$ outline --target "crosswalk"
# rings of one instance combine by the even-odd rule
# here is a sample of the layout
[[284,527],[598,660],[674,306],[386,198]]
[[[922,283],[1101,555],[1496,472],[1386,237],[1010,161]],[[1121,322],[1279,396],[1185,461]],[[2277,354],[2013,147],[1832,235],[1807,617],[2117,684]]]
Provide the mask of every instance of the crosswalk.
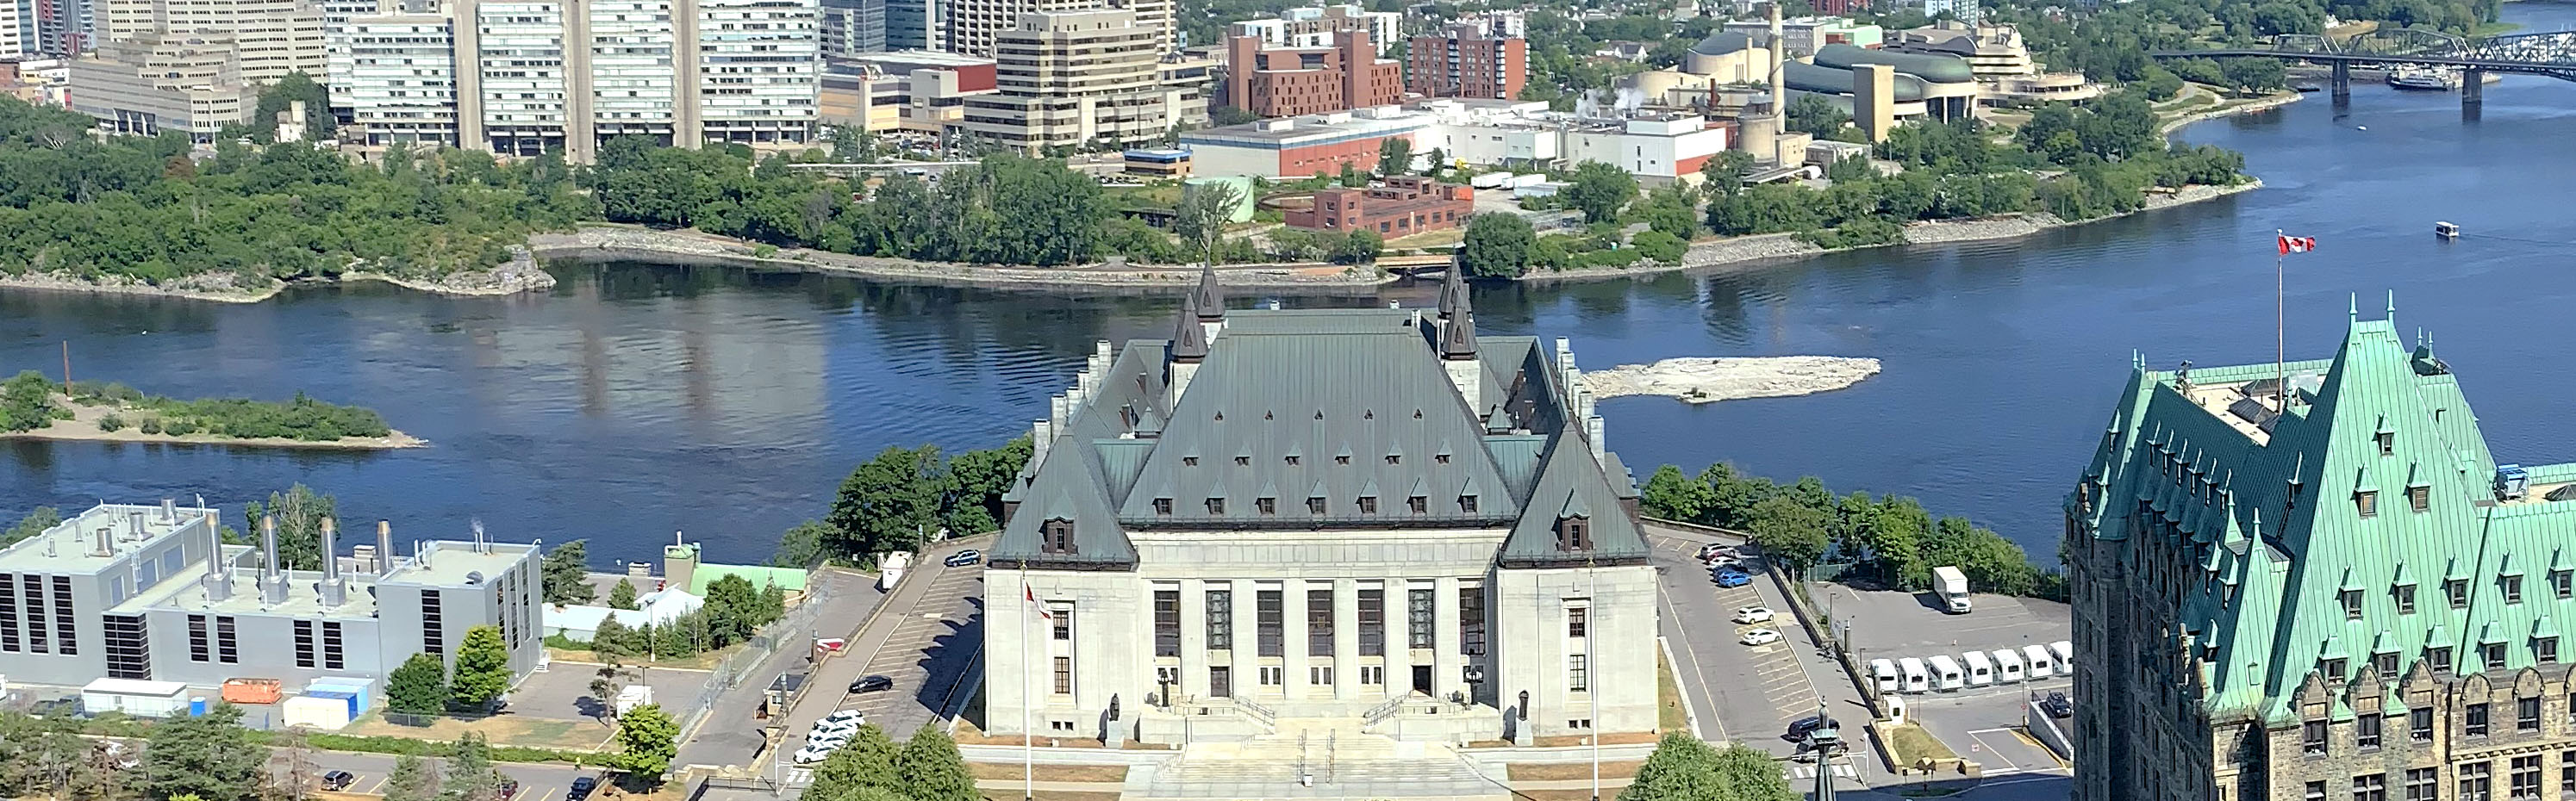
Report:
[[[1817,766],[1812,764],[1793,764],[1783,777],[1792,781],[1811,781],[1817,776],[1818,770]],[[1831,766],[1833,777],[1858,780],[1857,770],[1850,764],[1835,764]]]

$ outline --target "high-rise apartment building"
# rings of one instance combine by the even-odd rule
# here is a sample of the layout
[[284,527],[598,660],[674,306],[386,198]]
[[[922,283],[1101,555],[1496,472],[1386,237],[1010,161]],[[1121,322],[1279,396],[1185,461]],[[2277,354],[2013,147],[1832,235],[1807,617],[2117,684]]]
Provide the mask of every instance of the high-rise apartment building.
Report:
[[996,50],[1001,34],[1018,30],[1026,13],[1096,10],[1104,7],[1132,12],[1134,24],[1153,33],[1154,52],[1158,54],[1174,49],[1175,23],[1175,0],[1007,0],[919,0],[923,2],[939,2],[946,13],[945,50],[963,55],[1000,59]]
[[1369,34],[1371,42],[1383,50],[1401,41],[1402,14],[1397,12],[1370,12],[1357,5],[1343,4],[1291,9],[1276,18],[1241,21],[1228,25],[1228,36],[1257,36],[1264,46],[1290,48],[1329,48],[1337,43],[1337,34],[1346,31],[1361,31]]
[[1205,121],[1206,62],[1166,61],[1160,56],[1162,31],[1142,23],[1134,12],[1116,9],[1026,13],[1017,29],[1000,33],[996,47],[997,94],[967,98],[962,129],[968,134],[1014,150],[1031,151],[1090,143],[1129,144],[1161,136],[1177,124]]
[[820,52],[829,57],[846,57],[862,53],[884,52],[887,48],[887,0],[824,0],[821,4],[820,31]]
[[634,134],[688,147],[702,143],[793,144],[809,141],[816,115],[819,31],[816,0],[598,0],[582,5],[553,0],[454,0],[434,12],[353,17],[347,32],[348,54],[332,59],[334,106],[344,108],[356,129],[342,135],[369,145],[432,141],[524,157],[559,148],[574,162],[592,161],[600,140]]
[[1266,118],[1325,113],[1401,102],[1404,89],[1401,63],[1379,57],[1369,31],[1345,30],[1333,34],[1334,45],[1323,48],[1264,47],[1265,39],[1236,34],[1226,42],[1225,104]]
[[2100,656],[2075,663],[2075,800],[2149,799],[2418,801],[2557,798],[2576,771],[2576,709],[2565,641],[2576,607],[2576,464],[2498,465],[2456,376],[2421,334],[2410,349],[2393,320],[2356,320],[2332,359],[2153,371],[2135,358],[2093,458],[2064,502],[2076,652]]
[[35,18],[32,0],[0,0],[0,59],[18,59],[34,57],[43,53],[37,38],[38,26]]
[[886,51],[945,49],[948,44],[947,28],[950,3],[945,0],[885,0],[885,47]]
[[1407,90],[1428,97],[1517,99],[1526,79],[1527,43],[1523,38],[1498,34],[1491,26],[1479,24],[1453,25],[1441,34],[1413,37],[1408,54]]

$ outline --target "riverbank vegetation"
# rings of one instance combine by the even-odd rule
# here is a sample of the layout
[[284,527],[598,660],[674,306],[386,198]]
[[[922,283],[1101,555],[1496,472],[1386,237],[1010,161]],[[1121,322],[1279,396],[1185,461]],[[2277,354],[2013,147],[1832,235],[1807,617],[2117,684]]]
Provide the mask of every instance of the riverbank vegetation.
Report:
[[918,551],[926,542],[998,531],[1003,514],[1001,497],[1033,455],[1032,437],[1024,434],[994,448],[966,451],[944,458],[936,446],[890,447],[854,468],[841,485],[825,518],[806,521],[783,534],[772,565],[803,567],[827,562],[866,566],[888,551]]
[[[599,658],[614,660],[624,658],[685,659],[705,652],[723,649],[747,641],[758,628],[785,617],[787,593],[775,584],[755,588],[747,578],[729,574],[710,583],[700,608],[657,625],[627,626],[613,618],[603,619],[590,640],[578,640],[559,633],[545,637],[547,647],[590,652]],[[620,608],[633,608],[631,600]]]
[[0,96],[0,278],[31,273],[59,274],[82,280],[166,283],[186,278],[191,286],[221,290],[261,290],[288,279],[330,277],[358,269],[400,276],[435,276],[497,264],[532,231],[560,228],[597,216],[589,198],[577,192],[562,161],[544,157],[505,167],[486,154],[456,149],[416,155],[397,150],[375,165],[353,163],[332,152],[298,144],[256,148],[228,139],[208,150],[192,149],[184,135],[92,137],[89,116]]
[[350,438],[383,438],[393,433],[378,413],[364,408],[326,403],[300,393],[286,402],[273,402],[236,398],[183,400],[148,394],[119,383],[86,381],[60,385],[33,371],[26,371],[0,385],[0,432],[29,432],[79,417],[73,406],[104,410],[96,418],[96,428],[110,434],[130,427],[144,434],[183,436],[199,434],[238,439],[281,439],[308,442],[328,442]]
[[1785,486],[1763,477],[1745,476],[1723,463],[1709,466],[1693,478],[1674,465],[1659,467],[1642,489],[1641,508],[1645,515],[1747,532],[1756,544],[1797,571],[1832,565],[1836,581],[1920,592],[1930,587],[1932,566],[1957,565],[1980,591],[2063,600],[2067,594],[2062,571],[2037,565],[2017,544],[1960,516],[1934,517],[1913,498],[1856,492],[1838,498],[1812,475]]

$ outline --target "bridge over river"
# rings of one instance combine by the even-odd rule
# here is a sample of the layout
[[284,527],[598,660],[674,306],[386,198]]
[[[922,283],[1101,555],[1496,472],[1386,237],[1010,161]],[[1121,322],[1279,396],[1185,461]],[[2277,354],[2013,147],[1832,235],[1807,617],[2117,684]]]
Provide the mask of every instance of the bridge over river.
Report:
[[2416,29],[2392,29],[2341,40],[2316,35],[2298,34],[2276,36],[2270,47],[2153,52],[2158,59],[2191,58],[2271,57],[2329,65],[2332,72],[2330,90],[2336,103],[2349,101],[2350,67],[2355,64],[2455,68],[2463,72],[2461,94],[2464,107],[2482,104],[2482,78],[2488,72],[2542,75],[2576,82],[2576,30],[2486,37],[2464,37]]

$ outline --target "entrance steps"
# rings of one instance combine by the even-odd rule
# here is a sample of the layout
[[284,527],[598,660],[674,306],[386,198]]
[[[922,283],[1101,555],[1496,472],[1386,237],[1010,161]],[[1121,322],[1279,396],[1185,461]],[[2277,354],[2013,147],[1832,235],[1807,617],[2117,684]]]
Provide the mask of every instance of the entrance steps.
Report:
[[1406,742],[1362,732],[1362,719],[1356,718],[1280,718],[1277,731],[1242,741],[1192,743],[1153,776],[1147,795],[1152,798],[1210,798],[1453,797],[1503,794],[1503,789],[1476,772],[1456,751],[1440,743]]

